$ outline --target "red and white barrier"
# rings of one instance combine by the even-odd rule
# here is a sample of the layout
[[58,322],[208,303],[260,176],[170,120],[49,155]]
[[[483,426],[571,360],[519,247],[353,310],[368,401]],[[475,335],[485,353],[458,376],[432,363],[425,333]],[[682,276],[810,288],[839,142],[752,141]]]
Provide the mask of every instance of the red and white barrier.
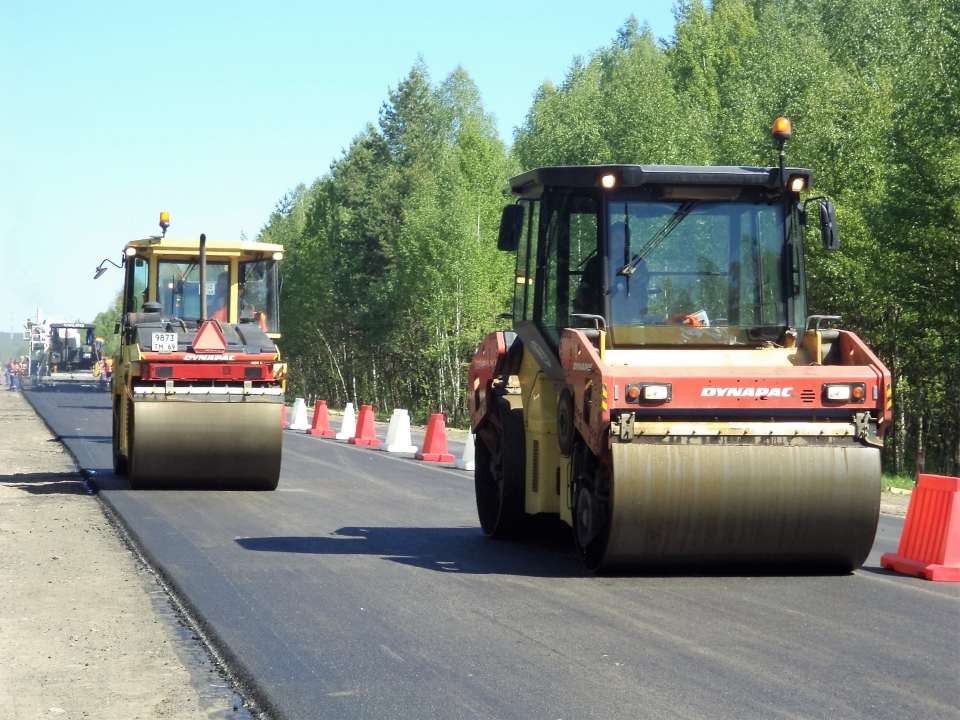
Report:
[[296,398],[293,410],[293,420],[288,427],[290,430],[301,431],[309,430],[309,423],[308,425],[306,404],[304,398]]
[[375,428],[375,418],[371,405],[362,405],[356,431],[353,436],[347,440],[349,444],[365,446],[376,447],[381,444],[381,440],[376,437]]
[[387,434],[386,442],[380,449],[392,453],[416,453],[419,449],[412,444],[410,421],[409,415],[407,409],[395,409],[391,418]]
[[428,462],[447,462],[451,463],[455,461],[455,457],[448,452],[444,415],[437,413],[431,415],[428,424],[423,449],[415,454],[416,459]]
[[336,433],[335,438],[338,440],[348,440],[356,434],[356,421],[353,403],[347,403],[345,409],[339,432]]
[[912,492],[906,518],[897,553],[884,553],[881,558],[881,567],[933,581],[960,582],[960,478],[922,474],[918,478],[918,485]]
[[308,429],[306,434],[323,437],[334,437],[336,433],[333,430],[330,425],[328,408],[325,400],[319,400],[316,404],[310,429]]

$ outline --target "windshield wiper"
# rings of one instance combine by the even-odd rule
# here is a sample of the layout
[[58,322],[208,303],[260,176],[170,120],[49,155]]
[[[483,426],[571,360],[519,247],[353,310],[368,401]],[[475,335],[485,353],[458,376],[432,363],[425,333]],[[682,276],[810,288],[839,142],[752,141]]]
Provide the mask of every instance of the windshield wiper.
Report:
[[183,291],[183,287],[187,277],[194,267],[197,265],[197,261],[192,261],[176,281],[174,293],[182,296]]
[[642,260],[659,246],[662,242],[685,218],[700,202],[695,200],[683,202],[674,213],[661,228],[657,231],[631,260],[617,271],[617,275],[628,276],[633,275]]

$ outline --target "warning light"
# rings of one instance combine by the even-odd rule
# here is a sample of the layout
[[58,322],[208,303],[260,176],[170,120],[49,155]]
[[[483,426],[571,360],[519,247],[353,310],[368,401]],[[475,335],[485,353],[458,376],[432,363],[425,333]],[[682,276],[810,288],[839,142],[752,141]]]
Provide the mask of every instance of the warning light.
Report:
[[864,386],[854,386],[852,389],[852,398],[857,401],[861,401],[865,399],[866,394]]
[[168,229],[170,223],[169,218],[169,212],[162,211],[160,214],[160,218],[159,225],[163,232],[163,236],[165,237],[166,230]]
[[640,388],[636,386],[629,386],[626,391],[626,397],[628,402],[635,402],[639,399],[640,393]]
[[792,137],[792,126],[790,120],[785,117],[778,117],[773,124],[772,132],[774,139],[784,142]]

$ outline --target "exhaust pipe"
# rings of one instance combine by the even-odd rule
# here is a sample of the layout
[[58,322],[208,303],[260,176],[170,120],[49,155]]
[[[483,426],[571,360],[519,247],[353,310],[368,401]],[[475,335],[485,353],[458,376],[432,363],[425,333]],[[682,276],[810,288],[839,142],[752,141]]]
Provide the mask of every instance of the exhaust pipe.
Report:
[[200,317],[201,323],[207,319],[207,304],[206,281],[206,236],[202,233],[199,239],[200,243],[199,248],[200,280],[199,279],[200,293]]

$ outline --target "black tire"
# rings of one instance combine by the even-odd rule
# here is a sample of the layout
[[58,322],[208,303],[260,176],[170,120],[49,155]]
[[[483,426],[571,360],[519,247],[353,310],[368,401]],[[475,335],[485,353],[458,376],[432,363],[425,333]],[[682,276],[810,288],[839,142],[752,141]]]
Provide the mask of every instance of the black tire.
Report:
[[608,541],[609,525],[611,479],[608,472],[599,466],[596,458],[582,443],[578,443],[575,451],[573,471],[577,480],[577,488],[573,513],[573,537],[578,556],[586,569],[592,572],[597,571],[602,563]]
[[121,430],[121,426],[119,414],[119,401],[116,401],[114,409],[113,418],[112,447],[113,451],[113,465],[114,475],[123,476],[127,475],[128,469],[127,458],[120,454],[119,445],[119,434]]
[[525,439],[522,409],[511,409],[509,403],[500,398],[498,405],[498,416],[492,419],[483,431],[493,448],[479,435],[475,437],[475,486],[478,514],[482,530],[488,536],[494,538],[506,538],[515,537],[523,527],[525,514]]
[[561,455],[568,458],[573,450],[575,436],[574,413],[574,402],[572,393],[568,388],[564,388],[561,392],[558,402],[557,417],[557,436]]

